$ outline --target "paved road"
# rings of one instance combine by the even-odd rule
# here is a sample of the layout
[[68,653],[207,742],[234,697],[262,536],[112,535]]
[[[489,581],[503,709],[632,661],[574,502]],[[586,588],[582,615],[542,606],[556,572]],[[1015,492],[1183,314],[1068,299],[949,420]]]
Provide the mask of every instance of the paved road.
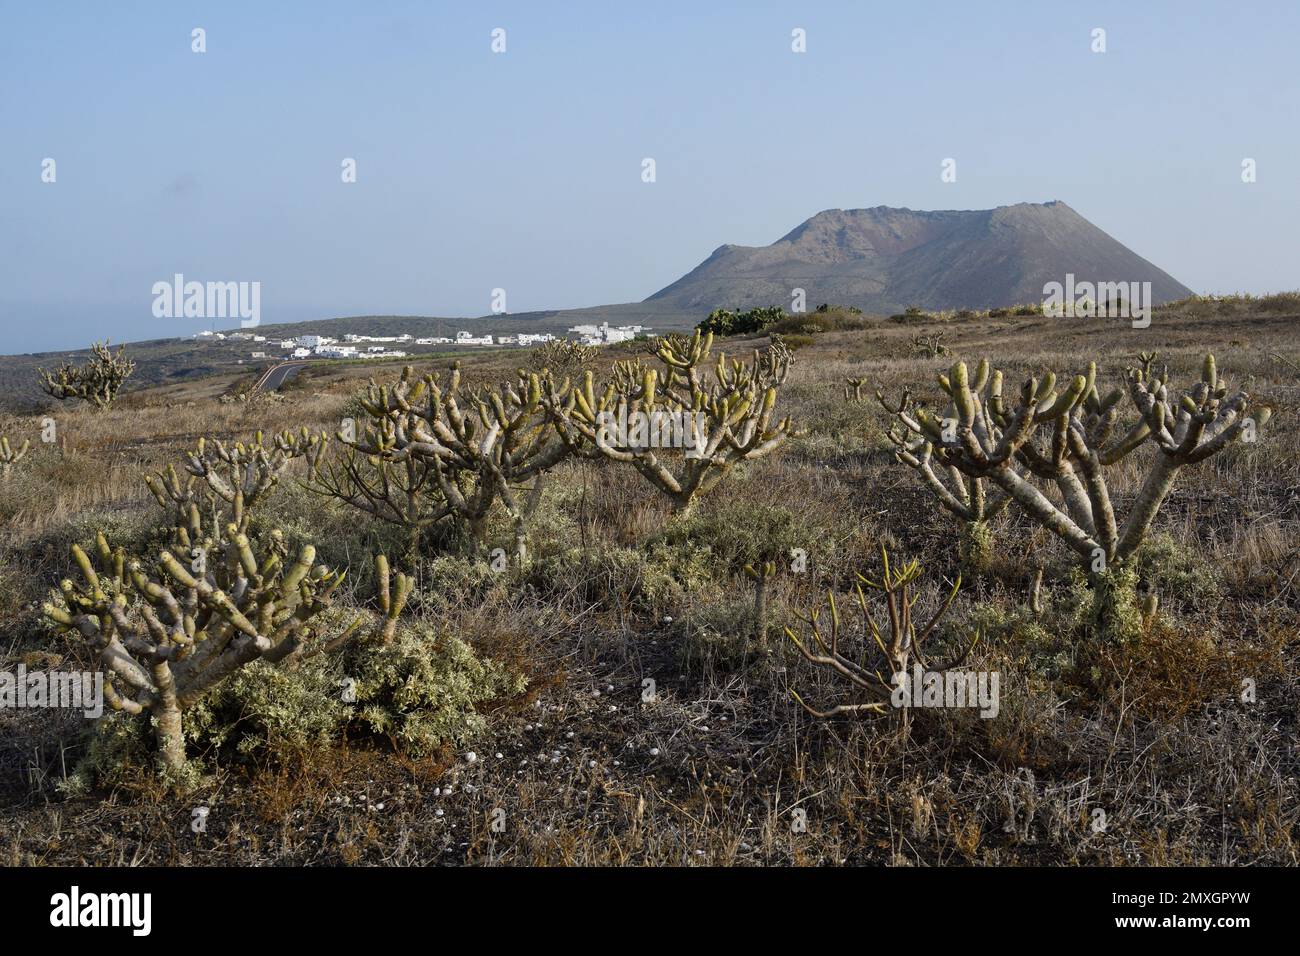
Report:
[[308,363],[304,362],[286,362],[274,366],[266,372],[254,387],[254,391],[266,390],[275,391],[281,388],[286,382],[300,371]]

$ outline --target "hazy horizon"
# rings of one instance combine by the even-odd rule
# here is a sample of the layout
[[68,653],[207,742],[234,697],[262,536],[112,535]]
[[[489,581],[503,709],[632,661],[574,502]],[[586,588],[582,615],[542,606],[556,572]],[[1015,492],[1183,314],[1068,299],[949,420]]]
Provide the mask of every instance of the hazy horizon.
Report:
[[[398,2],[374,11],[336,3],[270,10],[248,3],[186,8],[144,3],[121,11],[78,2],[56,10],[0,5],[0,80],[13,94],[0,101],[0,311],[7,354],[190,334],[209,322],[153,317],[151,286],[178,273],[202,281],[260,281],[263,324],[355,315],[483,316],[494,289],[505,288],[509,313],[638,302],[682,276],[722,244],[768,245],[824,208],[978,209],[1059,199],[1129,248],[1200,293],[1294,289],[1292,228],[1300,184],[1290,172],[1300,146],[1290,54],[1300,12],[1283,6],[1248,13],[1211,4],[1095,4],[1082,11],[1008,2],[989,12],[954,3],[871,11],[849,4],[725,4],[704,12],[685,2],[622,10],[581,3],[557,11],[504,3],[483,11]],[[1257,161],[1258,182],[1242,183],[1242,159]],[[957,159],[957,182],[941,182],[940,163]],[[792,29],[806,30],[807,52],[791,52]],[[1106,29],[1106,53],[1091,52],[1093,28]],[[357,160],[356,183],[341,182],[343,159]],[[191,52],[193,28],[205,29],[206,53]],[[491,52],[493,29],[506,30],[506,52]],[[57,161],[57,181],[42,182],[44,159]],[[642,181],[643,158],[655,159],[655,182]]]

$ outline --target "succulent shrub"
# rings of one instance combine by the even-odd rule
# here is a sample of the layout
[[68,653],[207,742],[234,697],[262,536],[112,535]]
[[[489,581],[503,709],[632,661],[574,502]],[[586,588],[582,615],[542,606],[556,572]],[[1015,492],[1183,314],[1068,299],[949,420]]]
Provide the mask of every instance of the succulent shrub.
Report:
[[556,374],[573,377],[595,362],[599,348],[564,339],[554,339],[533,349],[530,354],[530,366],[539,372],[548,370]]
[[913,349],[933,358],[949,354],[950,350],[948,346],[942,343],[945,333],[941,330],[928,334],[919,334],[912,336],[911,343]]
[[126,380],[134,371],[134,362],[126,357],[124,345],[115,356],[105,342],[92,344],[92,357],[85,365],[77,366],[65,361],[53,373],[39,367],[40,385],[46,393],[59,400],[79,399],[89,402],[99,411],[109,408]]
[[527,684],[523,675],[498,662],[477,656],[469,645],[455,636],[437,634],[426,627],[405,624],[391,641],[377,646],[372,638],[363,638],[346,654],[344,669],[356,696],[353,721],[359,729],[387,737],[411,756],[425,756],[444,744],[455,744],[484,731],[487,721],[478,708],[489,702],[521,693]]
[[[899,422],[892,423],[887,434],[895,449],[895,458],[920,474],[942,507],[962,521],[959,536],[959,555],[965,564],[970,558],[982,565],[987,554],[988,522],[1006,508],[1010,501],[1009,496],[999,493],[990,494],[989,481],[985,476],[968,476],[958,469],[944,464],[936,455],[933,444],[917,441],[897,423],[910,421],[916,413],[910,393],[906,391],[896,405],[889,405],[879,391],[877,397],[883,407]],[[967,564],[973,570],[980,569]]]
[[756,308],[746,311],[719,308],[710,313],[708,317],[699,323],[696,328],[700,332],[713,335],[726,336],[759,333],[785,318],[784,310],[776,306]]
[[474,392],[462,389],[458,363],[444,381],[431,374],[417,380],[409,365],[392,385],[370,384],[361,405],[369,421],[355,434],[337,433],[343,456],[322,460],[313,471],[309,489],[339,499],[375,517],[404,527],[414,534],[449,517],[463,523],[476,550],[483,550],[489,513],[498,502],[512,519],[516,558],[522,563],[527,560],[526,520],[538,503],[544,474],[571,454],[571,446],[554,432],[542,402],[543,392],[557,388],[549,372],[533,373],[520,369],[516,382]]
[[[732,361],[719,354],[710,381],[706,374],[714,335],[697,331],[691,339],[664,337],[656,355],[663,369],[650,367],[639,361],[617,363],[602,392],[597,392],[592,371],[585,374],[583,382],[567,393],[548,384],[546,404],[561,437],[574,454],[631,465],[683,513],[727,476],[737,463],[764,457],[780,447],[793,430],[789,419],[775,420],[775,405],[792,360],[789,351],[775,344],[765,352],[754,351],[750,362]],[[643,434],[631,427],[623,435],[619,423],[649,423]]]
[[264,433],[258,431],[251,442],[226,443],[199,439],[195,451],[187,453],[180,473],[173,464],[160,474],[144,477],[146,485],[159,506],[169,513],[173,543],[187,551],[203,546],[203,526],[213,531],[220,530],[230,521],[242,533],[248,532],[250,519],[255,508],[276,487],[290,462],[302,457],[314,469],[319,463],[329,440],[324,436],[312,436],[305,428],[300,432],[285,431],[266,442]]
[[63,580],[58,597],[45,604],[44,613],[57,627],[81,637],[95,652],[106,673],[103,694],[113,709],[152,717],[160,762],[167,771],[180,771],[186,766],[182,714],[225,678],[256,659],[276,664],[332,648],[349,638],[360,621],[336,635],[321,634],[316,623],[343,577],[314,563],[315,549],[308,544],[292,559],[275,534],[258,549],[231,523],[208,560],[186,566],[165,548],[150,561],[127,556],[124,549],[113,550],[102,534],[97,541],[98,565],[77,545],[72,548],[82,581]]
[[[278,528],[256,539],[248,534],[252,510],[276,483],[280,471],[295,454],[316,454],[321,443],[286,435],[269,447],[259,433],[254,443],[228,446],[201,441],[184,465],[189,476],[182,481],[174,467],[146,482],[168,515],[170,546],[129,555],[123,546],[113,547],[102,532],[95,536],[94,559],[77,543],[71,549],[81,580],[66,579],[42,611],[57,628],[81,638],[92,648],[105,672],[104,696],[112,709],[152,719],[161,768],[175,774],[186,769],[184,715],[229,676],[257,660],[276,667],[343,646],[364,623],[360,615],[345,627],[329,627],[325,613],[344,575],[315,563],[315,547],[306,543],[292,556]],[[381,635],[387,635],[410,590],[410,581],[400,574],[392,592],[385,562],[380,570]]]
[[[846,620],[832,591],[827,594],[826,616],[819,607],[811,612],[799,634],[787,626],[784,631],[804,659],[839,676],[856,699],[824,709],[814,708],[792,689],[792,697],[810,714],[821,719],[841,714],[888,713],[899,675],[906,675],[914,661],[927,671],[941,673],[959,666],[974,646],[974,640],[959,654],[947,662],[931,662],[923,648],[948,611],[961,585],[960,575],[929,620],[922,625],[912,615],[919,597],[913,587],[924,576],[923,566],[915,559],[901,566],[891,563],[887,549],[881,544],[881,574],[878,581],[859,575],[848,610],[853,619]],[[885,605],[883,616],[868,597],[868,591],[874,592]]]
[[860,377],[849,377],[845,379],[844,390],[844,396],[846,401],[850,401],[857,402],[862,401],[865,390],[869,383],[869,379],[864,376]]
[[[1252,440],[1271,415],[1266,406],[1249,416],[1250,398],[1243,389],[1230,393],[1220,380],[1212,354],[1203,360],[1201,380],[1179,395],[1169,388],[1167,370],[1157,374],[1151,370],[1155,355],[1143,355],[1141,364],[1126,371],[1127,389],[1116,388],[1103,397],[1097,389],[1095,362],[1058,392],[1054,373],[1024,381],[1013,406],[1003,396],[1003,375],[983,360],[972,377],[963,361],[957,363],[938,381],[949,402],[938,415],[910,405],[907,395],[896,407],[884,405],[897,421],[890,432],[897,459],[920,473],[943,507],[968,522],[981,522],[1011,503],[1060,539],[1098,581],[1114,566],[1130,564],[1182,469],[1208,459],[1238,440]],[[1105,471],[1147,445],[1155,451],[1142,486],[1124,521],[1117,519]],[[1125,394],[1137,416],[1125,424],[1119,418]],[[1054,485],[1060,502],[1044,494],[1038,484]],[[1106,584],[1106,592],[1123,584],[1118,579]]]
[[12,474],[13,466],[19,461],[24,458],[30,447],[30,441],[24,440],[21,446],[14,447],[8,437],[0,436],[0,481],[8,480]]

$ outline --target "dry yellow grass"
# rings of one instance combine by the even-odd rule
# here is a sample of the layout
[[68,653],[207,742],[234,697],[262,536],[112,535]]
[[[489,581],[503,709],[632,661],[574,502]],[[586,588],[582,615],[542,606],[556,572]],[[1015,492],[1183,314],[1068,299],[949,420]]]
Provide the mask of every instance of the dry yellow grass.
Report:
[[[675,524],[666,504],[635,474],[595,463],[564,464],[546,494],[537,570],[528,580],[483,591],[446,583],[445,565],[416,567],[424,614],[487,652],[523,661],[535,678],[535,693],[521,708],[494,713],[493,736],[478,749],[504,757],[483,761],[471,775],[476,789],[454,804],[432,793],[456,774],[447,761],[403,765],[380,744],[319,754],[302,769],[301,785],[268,802],[269,785],[285,768],[222,770],[213,785],[227,795],[257,793],[264,820],[251,811],[238,818],[257,848],[218,835],[197,850],[165,835],[181,830],[165,805],[136,801],[43,806],[59,775],[59,748],[75,746],[71,730],[28,727],[0,761],[23,780],[5,790],[0,853],[18,863],[75,859],[59,830],[79,819],[98,820],[109,843],[102,859],[124,853],[116,834],[127,826],[156,834],[141,848],[143,862],[384,862],[385,863],[1296,863],[1299,818],[1295,748],[1288,746],[1298,699],[1294,635],[1300,622],[1300,316],[1286,302],[1191,301],[1158,311],[1146,330],[1104,320],[940,316],[930,327],[869,320],[865,331],[826,332],[798,351],[781,409],[806,430],[781,455],[746,465],[700,505],[747,524],[784,508],[805,535],[813,573],[775,584],[773,613],[792,618],[871,567],[879,540],[923,560],[937,582],[957,572],[953,525],[911,471],[894,463],[876,399],[845,402],[842,381],[864,375],[890,399],[906,389],[933,404],[939,396],[934,374],[955,360],[990,357],[1014,377],[1048,367],[1073,372],[1095,357],[1108,386],[1140,351],[1157,350],[1179,385],[1197,376],[1202,353],[1211,349],[1231,384],[1242,383],[1276,414],[1260,442],[1187,470],[1160,515],[1155,532],[1170,540],[1172,593],[1161,595],[1169,626],[1136,658],[1084,661],[1053,627],[1034,627],[1024,582],[1044,565],[1050,621],[1066,621],[1073,610],[1064,554],[1055,540],[1010,512],[996,523],[997,554],[988,575],[968,580],[954,612],[955,626],[977,621],[990,632],[977,666],[1002,669],[1007,698],[998,721],[966,720],[966,714],[927,717],[906,744],[874,722],[812,723],[793,705],[789,689],[830,696],[834,685],[780,653],[770,662],[733,654],[752,592],[720,559],[723,539],[701,541],[679,592],[647,593],[646,573],[663,570],[648,557],[641,571],[626,571],[627,551],[643,554]],[[151,505],[139,475],[174,462],[198,439],[304,427],[332,431],[368,375],[396,376],[398,366],[315,370],[276,404],[220,405],[221,381],[132,393],[105,415],[61,407],[53,413],[67,449],[38,444],[0,495],[0,623],[14,654],[49,646],[30,605],[69,568],[57,547],[79,522],[107,514],[146,516]],[[283,514],[325,538],[361,574],[368,547],[380,539],[355,514],[285,494]],[[493,383],[509,377],[526,353],[483,354],[465,358],[466,384]],[[1122,512],[1139,486],[1147,452],[1127,458],[1109,479]],[[386,790],[391,812],[358,816],[333,801],[340,793]],[[942,327],[951,357],[929,358],[910,347],[916,332]],[[40,415],[0,422],[0,434],[39,436]],[[1238,701],[1238,677],[1248,671],[1260,686],[1257,705]],[[504,807],[510,825],[503,835],[487,826],[492,809]],[[763,340],[719,340],[716,348],[740,354]],[[811,825],[805,833],[791,830],[791,810],[806,809]],[[1109,823],[1103,834],[1090,827],[1092,810],[1105,807]],[[657,682],[659,703],[641,702],[642,680]],[[607,348],[602,367],[640,347]],[[1213,592],[1177,593],[1213,578]],[[297,811],[303,830],[281,825]]]

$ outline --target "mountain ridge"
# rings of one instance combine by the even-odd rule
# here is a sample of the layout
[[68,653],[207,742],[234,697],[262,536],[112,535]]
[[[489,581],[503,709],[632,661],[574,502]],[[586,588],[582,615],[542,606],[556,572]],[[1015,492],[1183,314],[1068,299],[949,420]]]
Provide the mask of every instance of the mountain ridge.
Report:
[[723,244],[691,271],[643,301],[694,310],[787,303],[794,288],[804,288],[808,302],[854,305],[869,312],[892,312],[913,305],[929,309],[1002,307],[1042,299],[1042,286],[1072,273],[1082,282],[1151,281],[1153,302],[1160,303],[1191,295],[1192,290],[1094,225],[1061,200],[1042,203],[1021,203],[984,210],[916,210],[888,206],[821,210],[766,247]]

